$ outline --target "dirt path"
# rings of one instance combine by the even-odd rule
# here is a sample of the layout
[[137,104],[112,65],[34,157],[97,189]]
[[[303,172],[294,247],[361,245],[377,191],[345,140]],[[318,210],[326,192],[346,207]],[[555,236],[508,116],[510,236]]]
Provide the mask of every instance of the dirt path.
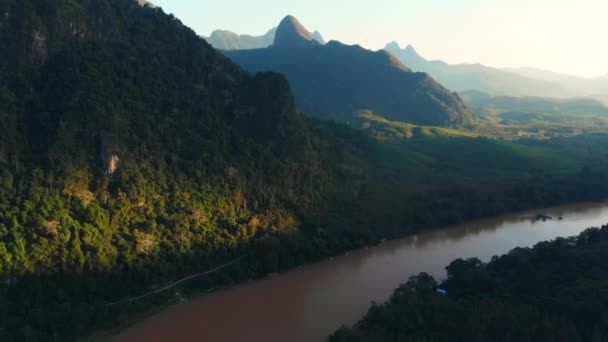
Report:
[[172,288],[178,285],[194,278],[214,273],[220,270],[230,266],[236,263],[245,257],[240,257],[238,258],[207,271],[191,275],[176,281],[167,285],[163,287],[143,294],[138,296],[128,298],[118,301],[110,303],[105,304],[106,307],[113,306],[125,303],[136,301],[141,299],[147,297],[163,292]]

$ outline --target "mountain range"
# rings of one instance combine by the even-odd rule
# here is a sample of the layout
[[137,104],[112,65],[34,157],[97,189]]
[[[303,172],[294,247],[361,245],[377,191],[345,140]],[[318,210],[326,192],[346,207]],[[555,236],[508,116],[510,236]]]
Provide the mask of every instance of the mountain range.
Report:
[[[416,72],[425,72],[447,88],[458,92],[474,90],[497,96],[530,97],[528,96],[561,98],[578,97],[593,97],[608,103],[608,74],[602,77],[586,78],[533,68],[509,68],[501,69],[479,64],[449,64],[440,60],[428,60],[423,57],[410,45],[403,48],[396,42],[390,42],[384,49],[394,55],[406,66]],[[221,50],[242,50],[259,49],[269,47],[273,44],[276,31],[275,27],[262,36],[240,35],[226,30],[215,30],[206,40],[215,47]],[[326,44],[321,34],[317,30],[311,35],[322,44]]]
[[390,120],[406,122],[423,125],[462,127],[470,126],[473,121],[472,113],[455,93],[450,92],[427,74],[413,72],[386,51],[369,51],[357,45],[349,46],[336,41],[331,41],[324,45],[316,41],[311,33],[293,16],[286,16],[276,30],[275,39],[271,47],[260,49],[224,51],[228,57],[251,72],[272,71],[279,72],[287,76],[294,91],[298,108],[306,114],[320,118],[347,121],[356,111],[369,110]]
[[[202,37],[206,40],[215,48],[221,50],[239,50],[265,48],[271,46],[274,41],[277,27],[271,29],[265,34],[261,36],[242,35],[226,30],[214,30],[209,37]],[[326,43],[320,32],[314,31],[312,34],[313,38],[321,44],[325,44]]]
[[501,69],[490,67],[480,64],[451,64],[438,60],[428,60],[424,58],[411,46],[401,48],[398,43],[392,42],[386,45],[385,49],[394,55],[406,65],[416,71],[426,72],[450,89],[460,92],[462,91],[475,90],[494,95],[515,96],[566,97],[592,96],[599,94],[608,94],[608,77],[602,77],[594,79],[588,79],[530,68],[506,69]]
[[510,72],[489,67],[479,64],[463,64],[451,65],[442,61],[430,61],[420,56],[411,45],[403,49],[395,42],[391,42],[384,49],[393,54],[401,61],[414,70],[428,73],[450,89],[457,91],[477,90],[495,95],[520,96],[536,95],[541,96],[554,96],[563,97],[569,95],[567,89],[547,81],[527,77]]
[[600,77],[592,78],[586,78],[539,69],[533,68],[512,68],[504,70],[528,77],[550,82],[561,86],[569,90],[573,94],[580,96],[594,96],[602,94],[608,94],[608,74]]

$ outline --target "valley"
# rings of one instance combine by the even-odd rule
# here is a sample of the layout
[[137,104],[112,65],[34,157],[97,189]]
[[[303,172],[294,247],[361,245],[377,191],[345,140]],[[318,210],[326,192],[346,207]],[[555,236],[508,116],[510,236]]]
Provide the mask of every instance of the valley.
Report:
[[[495,255],[507,252],[515,246],[533,246],[538,242],[560,236],[579,235],[581,227],[601,226],[608,218],[608,207],[604,204],[588,204],[547,209],[540,211],[554,216],[556,221],[538,222],[534,217],[539,211],[522,212],[429,231],[360,250],[257,281],[203,296],[148,319],[110,340],[119,342],[140,341],[162,341],[172,338],[187,342],[196,338],[209,341],[253,339],[271,341],[322,341],[342,325],[352,325],[364,315],[371,302],[382,303],[388,300],[394,288],[421,272],[427,272],[438,279],[445,279],[447,275],[444,267],[456,258],[477,257],[487,262]],[[230,330],[224,325],[227,320],[232,322]],[[557,223],[557,216],[564,218]]]
[[[343,324],[354,325],[373,299],[384,303],[394,288],[422,270],[443,278],[442,268],[454,258],[477,257],[495,268],[494,255],[605,224],[608,187],[608,109],[599,80],[596,93],[559,93],[565,75],[550,79],[546,73],[427,61],[410,48],[402,49],[394,43],[379,51],[324,38],[319,31],[311,32],[294,16],[285,15],[276,28],[259,37],[215,28],[207,39],[155,2],[127,0],[1,0],[0,5],[0,191],[0,341],[153,340],[196,341],[207,331],[207,340],[323,340]],[[331,337],[331,341],[387,340],[382,328],[388,322],[373,317],[400,304],[390,303],[381,309],[374,307],[365,320],[378,323],[344,328]],[[542,211],[564,219],[540,223],[527,218],[532,213]],[[271,322],[257,316],[257,309],[267,305]],[[581,252],[591,258],[596,245],[581,244]],[[426,282],[426,290],[441,283],[420,276]],[[473,291],[465,283],[452,288]],[[332,301],[333,311],[322,307]]]

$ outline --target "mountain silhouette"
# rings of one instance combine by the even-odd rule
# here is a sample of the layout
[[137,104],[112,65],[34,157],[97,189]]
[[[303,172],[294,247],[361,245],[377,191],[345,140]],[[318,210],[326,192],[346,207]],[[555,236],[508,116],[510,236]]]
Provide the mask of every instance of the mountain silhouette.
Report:
[[426,74],[412,72],[397,59],[385,51],[369,51],[357,45],[348,46],[334,40],[324,45],[315,41],[311,33],[293,16],[286,16],[277,28],[274,44],[268,48],[224,52],[227,56],[251,72],[270,71],[280,72],[287,76],[295,93],[298,108],[306,114],[326,119],[335,119],[347,121],[352,114],[360,110],[370,110],[377,114],[392,120],[424,125],[463,127],[471,125],[473,121],[472,113],[457,95],[445,88]]
[[521,96],[566,97],[574,94],[566,86],[548,81],[525,76],[515,73],[478,64],[458,64],[452,65],[442,61],[431,61],[424,58],[411,46],[402,49],[397,42],[392,42],[386,45],[385,50],[397,57],[404,64],[416,71],[427,73],[447,87],[457,92],[472,90],[480,91],[494,95]]
[[[214,30],[210,36],[211,37],[202,37],[206,40],[215,48],[221,50],[239,50],[250,49],[265,48],[271,46],[274,42],[277,29],[276,27],[271,29],[265,34],[261,36],[254,36],[245,34],[241,35],[227,30]],[[326,42],[319,31],[315,31],[311,35],[315,40],[321,44],[325,44]]]

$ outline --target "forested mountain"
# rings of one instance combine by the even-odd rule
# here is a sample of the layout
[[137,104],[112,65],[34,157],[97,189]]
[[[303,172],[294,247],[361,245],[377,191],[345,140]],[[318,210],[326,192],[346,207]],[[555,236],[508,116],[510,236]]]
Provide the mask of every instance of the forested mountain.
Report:
[[[271,46],[274,41],[276,31],[276,27],[270,30],[263,36],[240,35],[230,31],[224,30],[217,30],[213,31],[210,37],[203,37],[215,48],[221,50],[241,50],[265,48]],[[316,31],[312,33],[313,38],[322,44],[326,43],[320,32]]]
[[450,92],[426,74],[412,72],[396,59],[384,51],[374,52],[364,49],[358,45],[350,46],[334,41],[322,45],[315,41],[312,36],[294,17],[288,16],[279,25],[273,46],[263,49],[227,51],[225,55],[252,72],[263,71],[277,71],[286,75],[293,88],[298,108],[309,115],[326,119],[343,119],[360,110],[371,110],[387,119],[425,125],[464,127],[472,125],[473,119],[472,113],[456,94]]
[[388,303],[372,307],[365,318],[354,327],[342,329],[329,338],[330,342],[392,341],[481,342],[541,341],[566,342],[579,341],[600,342],[608,340],[608,267],[604,261],[608,256],[608,225],[600,229],[592,228],[575,237],[539,243],[533,248],[518,248],[485,264],[476,259],[456,260],[446,267],[449,278],[440,284],[428,274],[421,274],[412,278],[393,293]]
[[[210,289],[240,282],[389,238],[448,223],[532,207],[603,198],[607,190],[608,137],[600,135],[542,141],[507,142],[466,136],[445,137],[444,130],[432,132],[427,128],[398,126],[400,131],[422,131],[418,139],[382,142],[342,125],[308,119],[297,113],[289,82],[283,75],[267,72],[252,75],[239,67],[163,10],[128,0],[1,0],[0,13],[0,341],[71,341],[97,331],[127,325],[149,312]],[[298,25],[277,33],[274,49],[289,51],[320,49],[325,54],[353,51],[367,66],[369,59],[399,84],[424,83],[429,87],[407,96],[424,114],[454,100],[464,108],[459,100],[425,75],[411,73],[385,53],[375,53],[335,43],[327,51]],[[173,281],[214,268],[231,261],[229,269],[182,283],[178,292],[166,291],[139,300],[125,301]],[[449,117],[453,109],[443,109],[447,123],[465,123],[466,116]],[[344,67],[343,57],[332,59]]]
[[287,79],[280,75],[266,72],[251,76],[207,44],[175,18],[132,0],[78,0],[36,1],[4,0],[0,2],[0,208],[0,341],[60,341],[89,332],[92,320],[103,321],[111,316],[101,304],[186,272],[204,269],[234,257],[239,246],[251,240],[264,241],[274,234],[296,234],[302,218],[314,219],[325,204],[340,198],[356,198],[364,172],[361,161],[338,141],[298,116]]
[[[27,1],[1,2],[0,40],[4,58],[0,59],[1,94],[0,109],[0,166],[2,170],[2,213],[0,223],[0,272],[7,274],[29,274],[72,271],[105,271],[133,263],[143,263],[179,251],[185,252],[232,244],[271,230],[296,228],[295,211],[303,216],[314,215],[330,193],[333,198],[343,189],[353,197],[363,171],[359,160],[332,138],[318,132],[297,114],[288,82],[283,76],[271,73],[247,74],[162,10],[138,6],[133,0]],[[271,224],[280,216],[290,224]]]
[[395,41],[386,45],[385,50],[393,54],[403,63],[415,71],[427,73],[448,88],[458,92],[471,90],[475,90],[494,95],[519,96],[564,97],[576,96],[577,94],[568,87],[546,80],[542,80],[524,76],[516,73],[489,67],[479,64],[459,64],[453,65],[440,61],[429,61],[420,56],[411,45],[403,49]]

